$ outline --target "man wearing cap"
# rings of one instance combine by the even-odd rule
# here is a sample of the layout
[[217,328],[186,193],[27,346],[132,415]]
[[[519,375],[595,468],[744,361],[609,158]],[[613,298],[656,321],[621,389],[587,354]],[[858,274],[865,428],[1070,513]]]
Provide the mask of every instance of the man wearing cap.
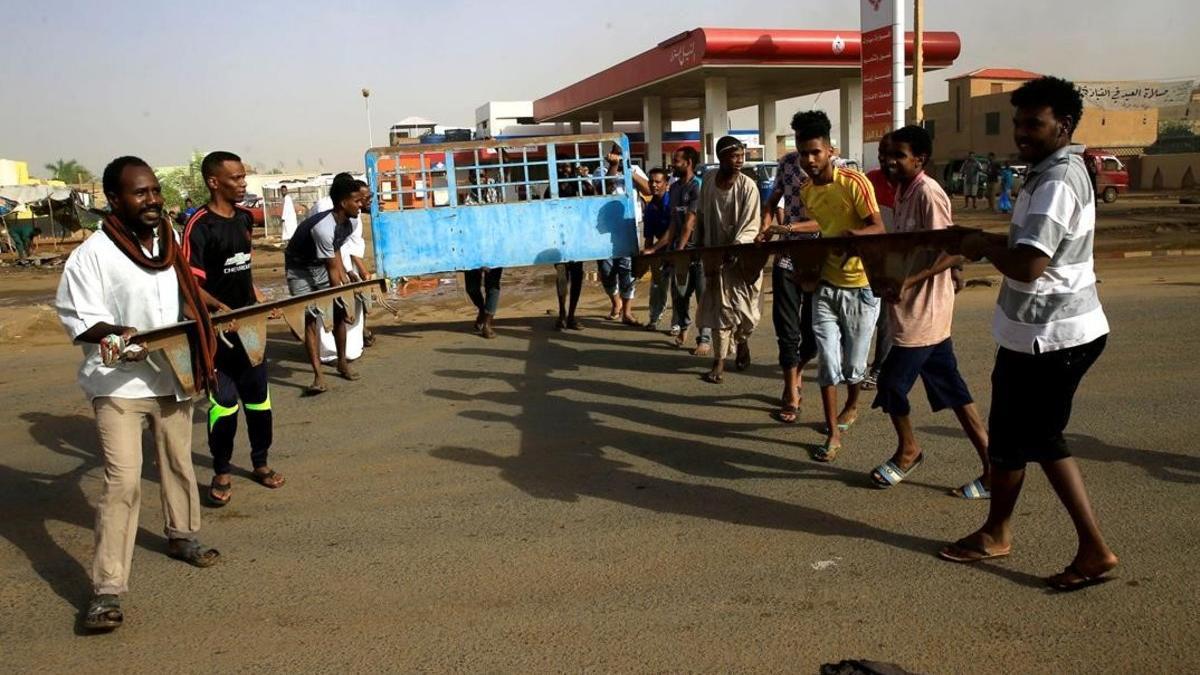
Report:
[[[743,371],[751,363],[748,339],[760,320],[762,270],[743,269],[743,263],[734,256],[728,256],[721,264],[705,268],[706,288],[701,298],[699,321],[702,328],[711,328],[714,336],[713,368],[703,378],[710,383],[720,383],[723,377],[725,357],[732,351],[736,351],[736,368]],[[745,146],[734,136],[724,136],[715,144],[720,167],[708,171],[702,181],[697,216],[699,230],[697,239],[702,247],[752,243],[759,233],[761,221],[759,191],[755,181],[741,172],[745,159]]]

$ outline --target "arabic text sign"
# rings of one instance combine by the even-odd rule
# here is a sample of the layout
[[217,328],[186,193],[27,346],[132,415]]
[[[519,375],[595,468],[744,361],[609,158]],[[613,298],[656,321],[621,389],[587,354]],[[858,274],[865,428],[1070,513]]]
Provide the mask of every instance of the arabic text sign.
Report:
[[1194,83],[1191,79],[1166,82],[1133,81],[1087,82],[1077,83],[1086,105],[1103,109],[1118,110],[1127,110],[1186,105],[1191,97]]
[[862,47],[861,60],[863,107],[863,142],[877,141],[891,128],[893,109],[892,72],[893,67],[892,36],[893,0],[861,0]]

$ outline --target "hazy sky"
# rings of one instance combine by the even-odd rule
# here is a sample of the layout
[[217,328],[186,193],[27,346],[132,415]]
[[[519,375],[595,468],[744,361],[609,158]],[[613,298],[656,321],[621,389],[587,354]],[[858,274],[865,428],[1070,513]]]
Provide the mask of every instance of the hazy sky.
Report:
[[[77,1],[5,3],[0,53],[4,104],[0,106],[0,157],[29,161],[34,170],[57,158],[76,158],[97,174],[111,157],[135,153],[155,165],[185,164],[191,150],[228,149],[263,169],[361,169],[367,133],[360,88],[370,87],[376,141],[381,143],[391,122],[415,114],[446,124],[474,126],[474,109],[489,100],[533,100],[647,49],[680,31],[702,26],[835,29],[858,27],[858,1],[731,2],[727,0],[660,0],[656,2],[446,2],[203,0],[143,2]],[[1014,66],[1083,80],[1200,77],[1200,4],[1190,0],[1006,0],[1002,2],[926,0],[926,30],[954,30],[962,37],[963,52],[955,67],[929,77],[927,101],[945,99],[944,77],[984,66]],[[779,105],[781,121],[814,98]],[[753,111],[734,116],[736,126],[755,126]],[[817,104],[832,111],[838,96],[829,92]]]

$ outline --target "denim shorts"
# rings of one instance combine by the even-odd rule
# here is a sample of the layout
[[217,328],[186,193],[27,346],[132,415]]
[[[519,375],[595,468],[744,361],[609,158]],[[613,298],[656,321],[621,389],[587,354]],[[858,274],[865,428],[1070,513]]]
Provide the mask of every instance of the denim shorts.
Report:
[[818,348],[818,384],[823,387],[844,383],[857,384],[865,378],[867,361],[880,308],[880,300],[869,287],[855,288],[836,287],[823,282],[814,294],[813,329]]

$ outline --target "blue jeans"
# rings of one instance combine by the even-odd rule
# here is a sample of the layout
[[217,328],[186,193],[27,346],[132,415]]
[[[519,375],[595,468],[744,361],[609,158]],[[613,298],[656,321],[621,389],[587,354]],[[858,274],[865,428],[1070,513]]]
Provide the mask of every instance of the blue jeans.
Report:
[[[699,298],[705,291],[705,281],[702,264],[699,260],[691,263],[685,278],[682,284],[672,268],[671,281],[672,307],[672,326],[678,326],[683,330],[689,328],[692,322],[689,305],[694,294],[697,299],[697,308],[699,304]],[[698,344],[711,343],[712,337],[711,328],[701,328],[700,333],[697,340]]]
[[814,294],[813,329],[817,341],[819,359],[818,382],[821,387],[832,386],[843,383],[858,384],[865,378],[867,358],[880,308],[880,299],[874,295],[869,287],[855,288],[836,287],[823,282]]
[[619,292],[622,298],[628,300],[634,298],[634,283],[632,271],[632,260],[629,256],[597,261],[599,276],[605,292],[610,297],[615,296]]
[[464,271],[464,284],[468,295],[474,305],[481,311],[494,316],[498,308],[503,268],[488,268],[485,273],[483,268],[468,270]]

